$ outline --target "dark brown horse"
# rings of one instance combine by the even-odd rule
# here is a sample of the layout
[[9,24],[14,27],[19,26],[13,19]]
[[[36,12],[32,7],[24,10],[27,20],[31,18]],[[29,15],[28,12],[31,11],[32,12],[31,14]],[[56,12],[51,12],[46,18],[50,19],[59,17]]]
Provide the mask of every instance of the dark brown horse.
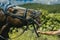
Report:
[[[35,24],[37,24],[38,28],[37,26],[37,30],[40,25],[40,19],[39,15],[40,17],[40,12],[36,11],[38,10],[28,9],[29,10],[18,8],[20,9],[16,9],[13,7],[11,8],[9,8],[7,12],[8,14],[7,18],[6,19],[6,14],[5,16],[3,11],[2,10],[1,15],[2,15],[0,19],[1,20],[1,24],[4,24],[0,27],[2,27],[1,29],[1,33],[0,31],[1,35],[5,38],[8,38],[9,37],[8,34],[9,31],[12,26],[15,28],[15,27],[20,28],[22,28],[22,26],[27,26],[26,29],[27,29],[30,24],[32,24],[37,35],[38,35],[36,31],[36,29],[34,25]],[[3,20],[2,18],[3,16]],[[3,12],[3,13],[2,14],[2,12]],[[3,25],[4,25],[5,26],[3,26]],[[6,35],[7,35],[7,36],[6,37]]]

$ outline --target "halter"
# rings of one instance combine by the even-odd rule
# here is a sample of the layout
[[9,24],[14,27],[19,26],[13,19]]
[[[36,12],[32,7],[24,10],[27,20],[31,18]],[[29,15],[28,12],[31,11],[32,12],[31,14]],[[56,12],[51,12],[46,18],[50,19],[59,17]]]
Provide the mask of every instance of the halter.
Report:
[[15,16],[17,15],[7,13],[7,15],[13,17],[14,18],[23,19],[21,20],[26,20],[27,14],[27,10],[29,9],[26,9],[24,15],[25,16]]

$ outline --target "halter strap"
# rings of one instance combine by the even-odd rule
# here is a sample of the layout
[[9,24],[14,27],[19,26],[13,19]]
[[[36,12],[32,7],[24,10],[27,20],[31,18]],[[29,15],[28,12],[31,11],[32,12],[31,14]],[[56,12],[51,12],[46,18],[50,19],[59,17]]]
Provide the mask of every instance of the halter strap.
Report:
[[25,20],[27,16],[27,10],[26,8],[24,15]]

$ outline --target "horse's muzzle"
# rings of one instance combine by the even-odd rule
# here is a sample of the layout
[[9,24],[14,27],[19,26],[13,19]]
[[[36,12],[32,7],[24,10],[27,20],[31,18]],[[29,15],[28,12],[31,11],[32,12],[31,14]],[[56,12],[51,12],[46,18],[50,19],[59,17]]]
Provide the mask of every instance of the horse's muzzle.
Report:
[[41,25],[40,22],[41,21],[35,20],[34,19],[35,25],[36,23],[39,27]]

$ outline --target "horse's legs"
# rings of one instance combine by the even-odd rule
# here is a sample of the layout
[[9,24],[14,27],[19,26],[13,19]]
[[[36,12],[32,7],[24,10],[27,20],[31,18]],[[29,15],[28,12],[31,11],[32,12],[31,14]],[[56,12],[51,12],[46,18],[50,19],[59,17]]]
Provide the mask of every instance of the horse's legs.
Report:
[[9,33],[10,27],[9,28],[7,24],[3,26],[1,30],[1,34],[4,38],[8,39],[6,38],[9,38],[8,31]]
[[37,32],[37,29],[36,29],[34,24],[33,23],[34,30],[37,36],[38,38],[39,36]]

